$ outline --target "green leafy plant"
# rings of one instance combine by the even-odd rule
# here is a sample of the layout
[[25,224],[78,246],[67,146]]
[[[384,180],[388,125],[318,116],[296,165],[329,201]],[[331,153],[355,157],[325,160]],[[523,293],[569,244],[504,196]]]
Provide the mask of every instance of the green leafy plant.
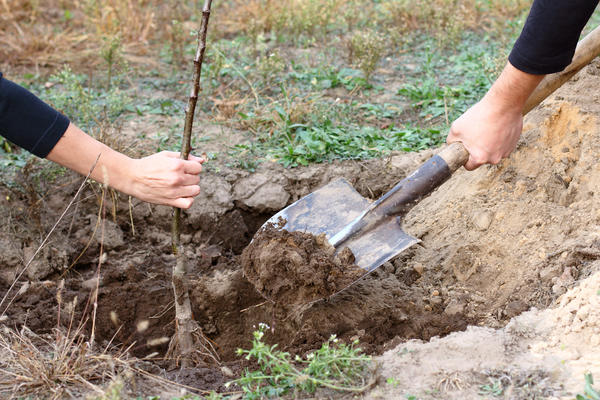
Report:
[[395,378],[394,377],[390,377],[386,379],[386,383],[393,386],[393,387],[397,387],[399,385],[399,381]]
[[480,386],[480,389],[479,394],[482,395],[490,395],[496,397],[500,396],[503,394],[504,388],[501,381],[499,380],[494,380],[490,378],[490,383]]
[[288,78],[298,82],[308,84],[310,89],[322,89],[320,90],[330,89],[342,86],[351,91],[359,89],[368,89],[372,87],[362,74],[360,70],[349,68],[337,68],[333,66],[325,65],[317,67],[308,68],[300,64],[292,64],[292,71],[288,74]]
[[284,144],[281,137],[274,137],[270,140],[278,140],[280,144],[270,143],[267,151],[272,157],[287,166],[306,165],[311,162],[319,162],[330,161],[334,159],[359,159],[380,156],[392,150],[413,151],[431,147],[442,142],[443,138],[441,132],[435,129],[423,129],[411,127],[398,128],[393,126],[384,129],[368,126],[335,126],[330,119],[322,123],[303,127],[298,127],[288,142]]
[[420,70],[414,78],[399,89],[398,94],[408,99],[414,109],[419,110],[419,117],[427,121],[439,121],[443,116],[443,122],[448,124],[459,116],[483,96],[491,85],[492,77],[496,70],[495,60],[487,53],[487,49],[471,48],[466,43],[460,50],[458,54],[450,56],[440,64],[440,60],[435,58],[433,50],[427,46]]
[[334,335],[317,350],[309,354],[304,358],[297,356],[293,359],[289,353],[278,350],[276,345],[269,345],[262,341],[268,326],[261,323],[258,328],[253,334],[252,348],[248,350],[238,349],[238,355],[244,355],[247,360],[255,359],[258,365],[258,369],[254,371],[246,370],[240,378],[227,384],[228,386],[235,383],[242,388],[245,399],[257,399],[281,396],[291,392],[300,392],[313,393],[321,387],[344,392],[362,392],[369,386],[366,381],[369,371],[370,357],[360,353],[361,349],[357,347],[358,341],[353,342],[350,346],[340,342]]
[[584,393],[576,395],[576,400],[600,400],[600,391],[599,391],[593,387],[594,382],[593,377],[591,373],[585,373],[585,380]]
[[279,51],[276,49],[271,52],[263,57],[259,58],[257,65],[259,72],[266,87],[273,84],[277,75],[281,73],[286,67],[286,63]]
[[106,89],[110,90],[112,82],[113,74],[114,67],[123,61],[122,54],[122,46],[121,39],[119,35],[111,35],[103,38],[103,44],[100,52],[102,57],[106,63],[107,67],[107,76]]

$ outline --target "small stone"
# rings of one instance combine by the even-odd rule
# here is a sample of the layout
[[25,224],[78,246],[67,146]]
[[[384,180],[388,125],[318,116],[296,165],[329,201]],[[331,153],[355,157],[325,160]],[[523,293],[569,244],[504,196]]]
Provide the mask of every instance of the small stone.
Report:
[[483,211],[476,213],[473,217],[472,221],[475,227],[479,230],[484,231],[488,229],[492,222],[494,216],[492,212],[488,211]]
[[512,318],[522,313],[528,309],[528,306],[525,302],[517,300],[518,301],[513,301],[508,304],[507,305],[505,309],[505,313],[508,318]]
[[230,378],[235,376],[232,370],[229,368],[225,366],[222,366],[221,369],[222,374],[225,376],[230,377]]
[[439,296],[440,294],[441,293],[437,290],[435,290],[430,294],[435,297],[435,296]]
[[192,234],[182,234],[181,237],[181,243],[184,244],[189,244],[192,240]]
[[446,314],[450,315],[463,314],[465,305],[464,304],[457,301],[457,300],[454,299],[449,302],[444,311]]
[[[98,244],[102,244],[104,250],[111,250],[119,247],[125,244],[122,231],[118,225],[112,221],[106,219],[103,223],[104,225],[101,231],[96,233],[97,234],[93,237]],[[92,223],[94,224],[96,223],[95,218]]]
[[81,282],[81,287],[85,289],[91,290],[95,289],[98,285],[98,281],[97,277],[95,277]]
[[590,306],[588,305],[584,305],[576,312],[576,316],[581,320],[584,321],[589,316],[590,310]]
[[439,297],[432,297],[430,300],[431,304],[435,305],[439,305],[443,302],[442,298],[438,296]]
[[432,311],[432,307],[429,305],[425,305],[424,308],[425,311]]
[[413,266],[414,271],[418,273],[420,276],[422,275],[424,271],[424,266],[420,263],[418,263]]

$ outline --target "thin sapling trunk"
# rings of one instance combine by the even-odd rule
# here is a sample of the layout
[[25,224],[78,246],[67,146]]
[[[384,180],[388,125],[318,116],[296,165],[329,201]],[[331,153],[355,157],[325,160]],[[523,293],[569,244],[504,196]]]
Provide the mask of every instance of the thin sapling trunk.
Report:
[[[172,226],[172,242],[173,252],[176,257],[176,263],[173,269],[172,279],[175,301],[175,309],[176,331],[170,345],[169,354],[180,360],[183,367],[188,367],[207,358],[216,359],[216,355],[209,341],[205,339],[192,313],[187,276],[187,259],[180,240],[181,212],[180,208],[175,208]],[[207,28],[210,14],[211,0],[205,0],[202,15],[201,25],[198,35],[198,44],[194,62],[193,84],[185,113],[185,122],[181,152],[181,159],[188,159],[191,147],[190,143],[195,109],[200,89],[200,81],[201,71],[206,45]]]

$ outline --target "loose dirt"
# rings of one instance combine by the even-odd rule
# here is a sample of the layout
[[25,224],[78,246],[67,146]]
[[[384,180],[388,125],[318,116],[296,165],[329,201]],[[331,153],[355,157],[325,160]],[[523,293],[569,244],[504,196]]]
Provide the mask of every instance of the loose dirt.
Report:
[[[409,394],[425,399],[477,398],[482,386],[501,381],[509,398],[571,398],[582,386],[584,368],[600,377],[597,309],[600,261],[600,166],[597,161],[600,150],[600,105],[595,97],[600,66],[595,62],[526,118],[524,136],[512,157],[497,166],[485,166],[473,172],[461,171],[406,216],[403,229],[422,241],[342,292],[327,299],[287,309],[265,300],[243,274],[240,255],[260,226],[279,209],[336,178],[345,177],[364,197],[377,198],[432,155],[432,151],[415,154],[393,154],[385,159],[360,162],[350,161],[290,169],[267,163],[252,172],[216,165],[203,175],[204,190],[187,214],[182,238],[190,263],[191,291],[194,313],[205,335],[215,343],[223,363],[236,372],[240,367],[234,350],[250,346],[251,332],[260,321],[272,326],[265,339],[294,354],[313,350],[333,333],[343,340],[359,339],[366,352],[382,355],[381,384],[366,396],[370,398],[401,398]],[[98,282],[99,291],[95,333],[98,342],[131,345],[134,355],[164,354],[167,345],[155,340],[174,334],[170,272],[175,260],[170,254],[170,209],[105,196],[106,222],[97,224],[102,189],[90,186],[54,233],[10,296],[15,298],[1,323],[10,327],[25,324],[37,332],[47,332],[57,325],[57,285],[63,278],[61,324],[68,325],[71,308],[77,321],[90,309],[88,301]],[[3,297],[16,275],[27,262],[81,181],[75,180],[40,198],[34,191],[1,188],[0,213],[4,221],[0,243],[0,293]],[[218,368],[207,374],[189,374],[176,379],[208,389],[219,389],[227,379]],[[101,249],[102,238],[113,238]],[[92,327],[89,318],[84,324],[88,332]]]
[[336,254],[336,250],[328,241],[325,234],[315,235],[303,232],[290,232],[281,228],[285,221],[278,224],[268,223],[258,231],[253,240],[242,253],[241,259],[244,275],[265,298],[283,305],[302,305],[326,298],[344,289],[365,275],[365,271],[354,263],[355,259],[350,249],[346,247]]

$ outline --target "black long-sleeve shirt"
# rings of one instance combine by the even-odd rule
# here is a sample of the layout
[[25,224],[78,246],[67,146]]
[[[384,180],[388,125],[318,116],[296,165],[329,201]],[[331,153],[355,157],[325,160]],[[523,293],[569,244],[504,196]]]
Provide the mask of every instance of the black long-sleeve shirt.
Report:
[[62,114],[55,110],[24,88],[2,77],[0,72],[0,134],[15,144],[42,158],[46,157],[65,132],[69,124],[69,119]]
[[[561,71],[571,62],[580,33],[600,0],[535,0],[523,29],[509,56],[510,63],[521,71],[534,74],[546,74]],[[46,157],[65,132],[69,124],[69,120],[25,89],[2,77],[0,72],[0,134],[12,142],[40,157]]]
[[523,29],[509,56],[510,63],[519,70],[533,74],[547,74],[561,71],[570,64],[581,32],[598,4],[598,0],[534,0],[533,4]]

